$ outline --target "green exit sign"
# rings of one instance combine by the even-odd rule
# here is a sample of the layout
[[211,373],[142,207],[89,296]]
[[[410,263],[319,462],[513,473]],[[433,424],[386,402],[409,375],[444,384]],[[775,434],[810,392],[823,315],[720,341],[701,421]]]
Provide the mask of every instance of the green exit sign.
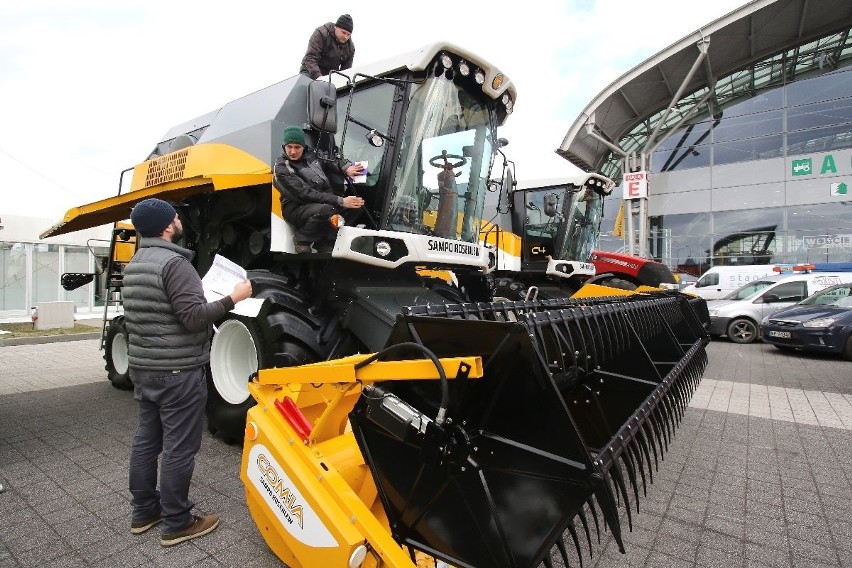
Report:
[[792,160],[792,175],[795,176],[810,175],[813,171],[812,161],[811,157],[806,159],[796,159]]

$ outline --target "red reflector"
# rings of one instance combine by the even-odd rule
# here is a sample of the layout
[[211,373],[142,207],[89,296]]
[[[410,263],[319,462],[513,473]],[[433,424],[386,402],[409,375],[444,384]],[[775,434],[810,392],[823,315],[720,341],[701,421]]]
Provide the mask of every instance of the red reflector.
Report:
[[276,407],[282,414],[298,435],[304,442],[308,442],[312,428],[306,418],[298,407],[290,397],[285,396],[283,400],[275,400],[274,403]]

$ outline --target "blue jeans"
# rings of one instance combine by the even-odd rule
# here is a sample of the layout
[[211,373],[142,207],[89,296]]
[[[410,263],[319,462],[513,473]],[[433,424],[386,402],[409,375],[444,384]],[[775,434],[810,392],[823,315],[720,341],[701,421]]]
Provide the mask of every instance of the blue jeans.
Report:
[[[189,488],[195,464],[195,456],[201,445],[204,410],[207,396],[205,366],[194,369],[175,371],[155,371],[129,370],[134,384],[134,398],[139,402],[139,419],[131,450],[130,463],[129,488],[132,495],[132,522],[143,521],[161,514],[163,519],[162,532],[167,534],[181,531],[193,522],[190,512],[194,505],[189,499]],[[162,453],[158,490],[158,456]]]

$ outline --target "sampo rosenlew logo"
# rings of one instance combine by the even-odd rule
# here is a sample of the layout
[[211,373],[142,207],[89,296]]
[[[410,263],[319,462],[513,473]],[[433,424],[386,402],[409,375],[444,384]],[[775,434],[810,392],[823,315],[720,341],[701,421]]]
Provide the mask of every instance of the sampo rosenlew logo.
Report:
[[256,462],[259,470],[263,477],[260,480],[270,497],[275,503],[284,516],[292,523],[295,522],[303,529],[303,509],[302,505],[296,503],[296,497],[294,493],[290,488],[285,486],[278,472],[268,459],[264,454],[259,454]]

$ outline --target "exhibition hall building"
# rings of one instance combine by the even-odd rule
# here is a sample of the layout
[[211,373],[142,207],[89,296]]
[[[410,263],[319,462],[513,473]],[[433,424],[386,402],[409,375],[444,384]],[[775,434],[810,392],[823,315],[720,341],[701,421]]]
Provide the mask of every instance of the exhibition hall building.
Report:
[[[846,262],[852,260],[852,10],[849,0],[768,0],[751,2],[697,31],[630,70],[592,100],[570,129],[558,153],[585,171],[598,171],[620,183],[626,173],[642,172],[647,175],[647,197],[624,200],[624,192],[617,189],[606,202],[599,249],[625,251],[659,259],[673,268],[697,275],[713,265],[783,263]],[[627,231],[615,225],[623,201]]]

